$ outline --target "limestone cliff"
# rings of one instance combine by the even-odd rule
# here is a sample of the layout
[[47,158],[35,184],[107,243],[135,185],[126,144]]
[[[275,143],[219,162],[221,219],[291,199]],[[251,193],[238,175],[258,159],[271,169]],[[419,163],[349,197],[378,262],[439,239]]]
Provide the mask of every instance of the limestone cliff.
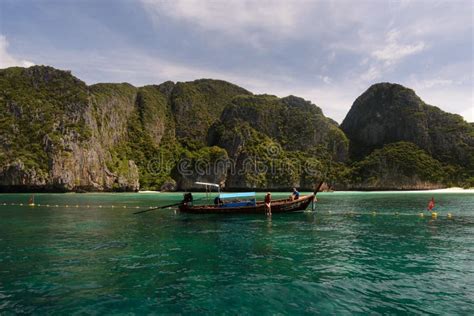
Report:
[[381,149],[376,149],[361,161],[355,163],[353,171],[353,182],[348,186],[352,189],[365,190],[401,190],[434,189],[444,187],[443,182],[445,175],[442,164],[437,160],[433,158],[424,151],[412,143],[408,142],[389,143]]
[[1,103],[2,109],[0,116],[1,124],[0,137],[1,141],[0,164],[0,190],[5,191],[39,190],[56,191],[85,190],[109,190],[113,188],[121,190],[138,190],[138,171],[134,162],[129,160],[126,172],[118,173],[111,172],[105,163],[110,159],[109,149],[123,136],[127,120],[127,115],[131,112],[130,102],[135,96],[135,89],[129,85],[116,89],[107,98],[96,92],[106,87],[89,87],[69,73],[49,67],[31,67],[27,69],[19,68],[0,70]]
[[444,112],[421,101],[412,90],[393,84],[376,84],[357,99],[340,128],[338,124],[324,115],[320,108],[308,101],[294,96],[280,98],[269,95],[256,95],[228,82],[209,79],[135,87],[126,83],[102,83],[89,86],[67,72],[44,66],[34,66],[29,68],[14,67],[0,70],[0,191],[134,191],[141,188],[157,190],[196,189],[195,181],[223,183],[227,190],[265,189],[286,190],[293,186],[310,190],[319,179],[326,179],[335,189],[420,188],[438,187],[452,184],[469,186],[474,183],[473,126],[458,116]]
[[[238,94],[251,94],[244,89],[223,81],[206,79],[185,83],[166,82],[160,85],[154,85],[137,88],[129,84],[97,84],[89,86],[67,72],[44,66],[35,66],[27,69],[16,67],[0,70],[0,103],[2,107],[0,115],[0,191],[29,191],[33,190],[56,191],[107,191],[138,190],[141,186],[147,189],[172,189],[189,187],[193,178],[176,174],[172,179],[172,173],[178,160],[187,153],[204,153],[206,146],[208,129],[219,117],[226,103]],[[216,179],[221,179],[223,175],[216,175]]]
[[[359,97],[358,97],[341,125],[342,129],[350,140],[350,152],[351,158],[357,161],[366,159],[376,149],[382,149],[385,145],[402,141],[411,143],[443,164],[439,168],[444,168],[444,179],[430,178],[436,186],[441,182],[448,184],[459,184],[469,186],[474,183],[474,129],[471,124],[464,121],[461,116],[444,112],[439,108],[425,104],[412,90],[397,84],[381,83],[372,86]],[[418,169],[416,174],[412,173],[412,177],[419,178],[422,169]],[[392,170],[386,169],[386,174]],[[424,183],[421,187],[428,187]]]
[[193,149],[206,145],[206,138],[209,128],[220,116],[225,106],[235,97],[239,95],[250,95],[250,93],[244,89],[224,81],[207,79],[202,79],[191,82],[177,83],[174,87],[170,96],[170,102],[176,124],[176,135],[178,140],[186,146]]
[[233,99],[223,110],[220,120],[209,131],[209,142],[226,149],[233,163],[234,173],[228,175],[227,185],[233,188],[263,188],[283,190],[296,186],[311,189],[317,180],[326,176],[327,166],[328,161],[344,162],[347,158],[347,151],[348,141],[335,122],[325,117],[320,108],[303,99],[292,96],[282,98],[266,95],[242,95]]
[[350,140],[350,152],[353,157],[358,159],[370,153],[373,149],[380,148],[385,144],[400,141],[407,141],[413,143],[441,161],[452,162],[465,165],[472,163],[474,143],[474,131],[471,125],[463,120],[461,116],[444,112],[438,108],[425,103],[410,89],[397,84],[381,83],[372,86],[356,100],[341,125],[342,129]]

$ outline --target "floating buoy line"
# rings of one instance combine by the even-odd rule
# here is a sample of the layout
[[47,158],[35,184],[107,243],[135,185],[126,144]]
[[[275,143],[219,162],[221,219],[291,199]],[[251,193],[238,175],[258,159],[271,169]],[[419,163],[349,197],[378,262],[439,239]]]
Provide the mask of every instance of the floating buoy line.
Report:
[[58,208],[109,208],[116,209],[114,208],[121,209],[142,209],[160,207],[155,205],[144,206],[122,205],[112,205],[104,204],[106,205],[88,204],[58,204],[34,203],[18,203],[0,202],[0,206],[16,206],[33,208],[35,207]]
[[[89,209],[93,208],[108,209],[143,209],[160,208],[164,206],[156,205],[140,206],[126,205],[92,204],[65,204],[25,203],[20,203],[0,202],[0,207],[13,206],[25,207],[32,208],[38,207],[49,208],[84,208]],[[380,216],[393,216],[397,217],[402,216],[416,216],[421,218],[425,218],[425,213],[421,212],[417,214],[415,213],[401,213],[397,212],[389,213],[386,212],[380,213],[376,211],[362,212],[346,211],[348,212],[334,212],[330,210],[326,212],[319,212],[317,211],[313,213],[324,215],[341,215],[351,217],[363,215],[369,215],[373,217]],[[438,212],[432,212],[427,214],[427,216],[433,219],[438,219]],[[445,214],[447,219],[455,219],[452,213],[449,212]],[[304,212],[310,213],[314,212],[308,210]],[[172,209],[172,207],[167,207],[167,209]]]
[[[421,212],[417,214],[418,213],[408,213],[392,212],[394,213],[384,212],[380,213],[376,211],[360,212],[349,211],[345,212],[335,212],[330,210],[326,212],[315,212],[322,215],[335,215],[351,217],[359,216],[364,215],[368,215],[373,217],[380,216],[392,216],[396,217],[405,216],[413,216],[417,217],[424,218],[426,213]],[[426,215],[427,217],[431,217],[433,220],[438,218],[438,212],[431,212]],[[448,212],[445,217],[448,219],[455,219],[452,213]],[[305,212],[311,213],[309,210]]]

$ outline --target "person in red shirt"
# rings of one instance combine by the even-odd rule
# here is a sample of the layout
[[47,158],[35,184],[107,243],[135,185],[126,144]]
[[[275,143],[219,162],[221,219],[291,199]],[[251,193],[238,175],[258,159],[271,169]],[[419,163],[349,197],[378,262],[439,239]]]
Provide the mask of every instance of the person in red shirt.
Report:
[[432,212],[434,207],[435,207],[435,203],[434,198],[433,196],[432,199],[429,201],[427,209],[428,209],[428,211]]
[[271,194],[272,193],[268,192],[265,197],[265,198],[264,202],[265,200],[266,211],[266,215],[271,215]]

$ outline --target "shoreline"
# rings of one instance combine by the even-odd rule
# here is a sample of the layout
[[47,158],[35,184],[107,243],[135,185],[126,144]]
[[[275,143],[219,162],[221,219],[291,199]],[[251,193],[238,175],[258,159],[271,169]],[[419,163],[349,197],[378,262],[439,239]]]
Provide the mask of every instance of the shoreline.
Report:
[[[465,189],[458,187],[453,187],[449,188],[440,189],[422,190],[351,190],[329,191],[319,191],[318,194],[347,193],[347,194],[354,193],[401,193],[407,194],[418,193],[453,193],[474,194],[474,188]],[[72,191],[73,192],[52,192],[44,191],[40,192],[36,191],[4,192],[0,192],[0,194],[118,194],[122,193],[135,194],[141,194],[145,195],[150,194],[165,194],[182,193],[186,191],[162,191],[144,190],[142,191],[132,191],[128,192],[124,191],[119,192],[103,191],[102,192],[98,191],[82,192],[80,193]],[[274,191],[270,190],[270,192],[277,193],[283,193],[290,192],[287,190],[282,190]],[[195,190],[197,191],[189,191],[195,193],[206,193],[203,191]],[[300,193],[308,193],[312,191],[302,190],[301,189]],[[267,190],[258,190],[257,193],[267,192]],[[256,191],[250,189],[247,191]],[[210,192],[214,194],[218,192]],[[232,191],[224,191],[227,192],[234,192]]]
[[[383,190],[385,189],[377,190],[347,190],[325,191],[320,191],[317,193],[365,193],[363,192],[370,193],[428,193],[474,193],[474,188],[469,188],[467,189],[459,187],[449,187],[451,188],[435,189],[406,190]],[[155,191],[146,190],[142,191],[137,191],[136,193],[144,194],[157,193],[177,193],[188,192],[179,190],[177,191]],[[278,193],[284,193],[292,190],[270,190],[266,189],[262,190],[249,189],[246,191],[254,191],[257,193],[273,192]],[[203,193],[206,191],[198,190],[190,190],[189,192]],[[240,190],[221,191],[224,192],[244,192]],[[304,189],[300,192],[313,192]],[[213,191],[208,193],[218,193]]]
[[[346,190],[336,191],[334,192],[341,193],[469,193],[474,194],[474,188],[465,189],[457,187],[452,187],[454,188],[437,189],[425,190]],[[323,191],[318,193],[332,193],[330,192],[326,192]]]

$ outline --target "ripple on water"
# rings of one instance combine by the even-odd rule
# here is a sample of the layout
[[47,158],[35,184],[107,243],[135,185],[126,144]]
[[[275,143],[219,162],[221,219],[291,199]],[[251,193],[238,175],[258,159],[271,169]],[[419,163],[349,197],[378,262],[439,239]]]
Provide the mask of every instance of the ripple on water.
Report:
[[[440,215],[436,221],[418,216],[418,205],[426,206],[426,195],[412,194],[336,194],[321,194],[320,213],[300,213],[274,216],[270,219],[262,216],[190,216],[166,211],[137,216],[126,210],[85,210],[62,209],[0,213],[0,314],[26,313],[31,314],[151,314],[155,313],[188,314],[350,314],[462,314],[473,315],[472,285],[474,281],[474,197],[436,196],[437,201],[448,203],[456,219],[449,220]],[[112,197],[130,204],[134,196],[117,194]],[[93,199],[89,194],[74,197]],[[41,197],[55,199],[54,194]],[[456,210],[456,205],[462,205],[463,210]]]
[[103,242],[95,245],[90,249],[95,250],[114,249],[121,249],[126,247],[129,245],[125,242],[115,241],[106,241],[108,242]]

